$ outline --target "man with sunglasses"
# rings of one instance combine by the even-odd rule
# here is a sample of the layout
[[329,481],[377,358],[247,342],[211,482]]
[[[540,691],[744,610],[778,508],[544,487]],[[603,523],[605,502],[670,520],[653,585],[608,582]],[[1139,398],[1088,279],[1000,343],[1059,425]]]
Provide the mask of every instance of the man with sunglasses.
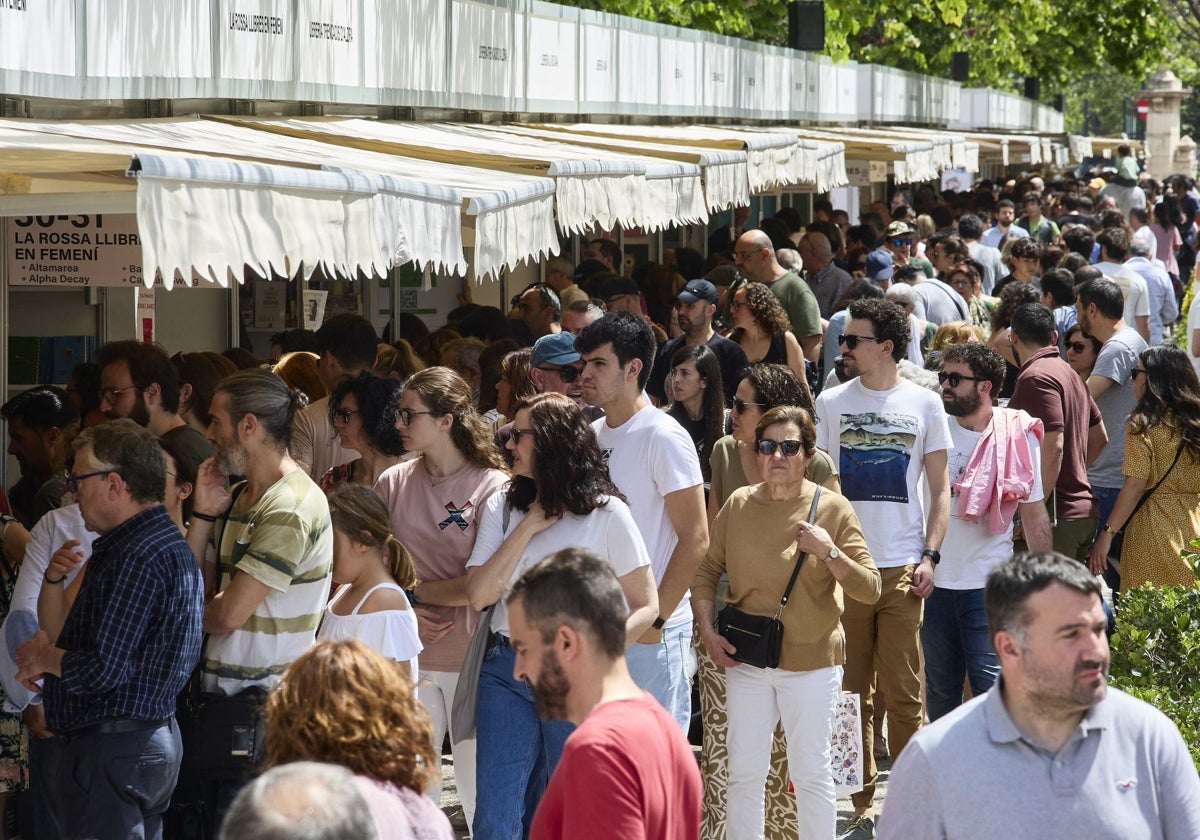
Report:
[[[824,390],[816,400],[817,445],[831,456],[841,477],[843,493],[857,512],[871,554],[882,575],[882,596],[873,606],[847,599],[842,617],[846,640],[843,688],[862,696],[863,745],[873,744],[873,694],[876,681],[886,701],[891,754],[898,755],[923,722],[920,692],[918,635],[924,599],[933,591],[933,577],[949,516],[950,496],[946,456],[951,443],[947,419],[936,394],[900,377],[896,364],[906,356],[910,332],[906,312],[890,300],[872,299],[851,302],[845,333],[838,338],[843,357],[858,376],[842,385]],[[852,797],[856,813],[845,839],[869,840],[875,831],[871,811],[877,776],[872,749],[865,750],[864,789]]]
[[1051,512],[1053,548],[1058,553],[1081,560],[1085,559],[1095,534],[1098,508],[1088,477],[1088,467],[1107,443],[1107,433],[1100,411],[1080,377],[1059,355],[1054,317],[1043,305],[1029,303],[1016,308],[1008,336],[1021,367],[1008,408],[1023,410],[1042,421],[1044,431],[1040,449],[1042,487],[1054,502]]
[[[980,343],[954,345],[944,350],[940,378],[944,411],[954,420],[949,425],[952,445],[948,455],[952,501],[941,561],[934,570],[934,589],[927,599],[920,637],[925,663],[928,716],[932,723],[962,704],[964,678],[969,679],[972,696],[984,695],[994,683],[1001,667],[990,640],[984,608],[984,589],[990,570],[1012,558],[1014,529],[1012,511],[1018,512],[1028,548],[1035,551],[1049,550],[1052,541],[1049,520],[1043,499],[1041,462],[1042,422],[1020,410],[992,406],[1005,375],[1005,360],[989,346]],[[1002,500],[1001,487],[1008,493],[1020,486],[1016,501]],[[979,469],[980,465],[1004,465],[994,469]]]

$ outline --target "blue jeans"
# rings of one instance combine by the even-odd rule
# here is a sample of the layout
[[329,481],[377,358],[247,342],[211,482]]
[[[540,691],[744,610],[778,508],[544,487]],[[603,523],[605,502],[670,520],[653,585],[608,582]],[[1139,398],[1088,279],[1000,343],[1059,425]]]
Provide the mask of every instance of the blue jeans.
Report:
[[652,694],[680,726],[685,734],[689,731],[691,714],[691,680],[696,672],[697,662],[692,645],[692,624],[688,622],[675,627],[664,628],[662,640],[656,644],[635,643],[626,649],[626,658],[629,672],[638,686]]
[[532,690],[528,682],[513,679],[515,655],[507,637],[495,633],[490,640],[481,669],[477,699],[477,751],[476,780],[477,800],[472,829],[473,836],[482,840],[517,840],[528,836],[533,814],[560,757],[567,737],[575,726],[566,720],[540,720],[536,712]]
[[990,639],[984,607],[984,589],[956,590],[937,587],[925,602],[924,620],[920,630],[920,638],[925,658],[928,714],[931,722],[947,714],[962,703],[964,678],[969,678],[972,694],[978,696],[990,690],[999,672],[999,662]]
[[93,734],[61,739],[57,784],[55,794],[57,815],[63,836],[121,840],[132,837],[148,839],[162,838],[162,815],[166,811],[176,784],[182,756],[182,746],[179,728],[173,717],[166,726],[117,734]]

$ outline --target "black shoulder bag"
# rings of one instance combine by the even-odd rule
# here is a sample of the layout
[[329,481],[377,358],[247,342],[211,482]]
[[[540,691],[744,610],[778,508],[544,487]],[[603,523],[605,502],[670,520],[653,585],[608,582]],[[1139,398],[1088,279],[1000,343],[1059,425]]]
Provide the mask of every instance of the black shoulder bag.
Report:
[[[760,668],[775,668],[779,666],[784,629],[781,619],[782,608],[786,607],[806,554],[798,549],[795,564],[775,615],[771,617],[749,614],[727,604],[719,613],[717,619],[718,633],[736,647],[736,652],[730,655],[738,662]],[[809,525],[814,522],[822,489],[818,484],[815,491],[808,519]]]
[[[201,688],[201,669],[209,637],[205,633],[200,661],[191,681],[187,727],[182,727],[185,741],[184,760],[186,770],[192,775],[201,779],[234,780],[247,779],[255,772],[264,757],[265,727],[263,716],[266,693],[261,687],[253,686],[231,696],[203,692]],[[214,590],[219,592],[221,580],[220,550],[228,520],[227,514],[217,541],[218,557]],[[234,492],[230,507],[230,514],[245,484],[241,484]],[[232,558],[234,567],[240,558],[236,549]]]

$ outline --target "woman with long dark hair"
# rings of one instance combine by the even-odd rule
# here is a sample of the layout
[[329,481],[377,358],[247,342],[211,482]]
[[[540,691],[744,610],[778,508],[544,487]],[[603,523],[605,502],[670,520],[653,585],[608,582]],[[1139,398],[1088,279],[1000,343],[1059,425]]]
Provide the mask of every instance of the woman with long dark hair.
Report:
[[672,401],[668,413],[683,426],[696,445],[706,486],[711,480],[710,460],[713,447],[724,431],[725,403],[720,364],[715,354],[705,345],[685,345],[674,353],[667,381],[667,392]]
[[359,376],[343,379],[335,388],[329,399],[330,422],[344,449],[360,453],[358,458],[330,469],[319,480],[321,487],[327,494],[340,484],[349,482],[373,487],[385,470],[399,463],[405,452],[396,423],[403,388],[399,380],[379,377],[364,371]]
[[1200,531],[1200,381],[1183,349],[1161,345],[1144,349],[1130,375],[1137,402],[1128,419],[1124,458],[1124,483],[1105,526],[1088,554],[1092,570],[1100,574],[1105,568],[1114,535],[1124,532],[1120,571],[1122,591],[1147,583],[1158,585],[1192,585],[1197,577],[1180,553]]
[[478,764],[477,769],[478,801],[472,832],[476,837],[512,838],[527,835],[536,805],[559,758],[572,725],[562,720],[540,720],[529,683],[514,678],[515,655],[509,637],[508,613],[502,596],[526,569],[562,548],[586,546],[612,564],[630,609],[626,624],[626,644],[631,644],[650,627],[658,612],[657,592],[646,547],[623,497],[611,480],[594,432],[576,402],[561,394],[547,393],[519,402],[507,447],[513,455],[513,477],[505,493],[490,498],[480,520],[478,541],[467,565],[467,588],[473,608],[493,606],[489,615],[491,633],[479,680],[477,707]]
[[[478,515],[491,495],[506,484],[508,477],[493,435],[472,404],[472,389],[455,371],[439,366],[418,371],[405,383],[395,421],[405,449],[420,456],[385,470],[375,488],[389,510],[393,533],[411,552],[420,582],[414,587],[412,600],[424,646],[419,663],[418,695],[430,715],[435,743],[439,748],[451,726],[452,704],[471,634],[479,617],[470,607],[466,584],[466,563],[475,545]],[[474,811],[475,739],[452,738],[457,784],[468,821]]]

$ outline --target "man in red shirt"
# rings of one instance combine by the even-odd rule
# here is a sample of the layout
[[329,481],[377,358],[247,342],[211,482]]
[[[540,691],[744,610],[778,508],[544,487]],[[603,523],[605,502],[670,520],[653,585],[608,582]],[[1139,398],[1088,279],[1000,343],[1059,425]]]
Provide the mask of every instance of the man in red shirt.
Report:
[[610,565],[584,550],[566,549],[548,557],[523,575],[507,598],[512,645],[515,653],[514,677],[531,682],[539,715],[569,720],[579,727],[569,736],[560,760],[533,819],[530,840],[611,840],[694,840],[699,834],[702,792],[699,771],[691,749],[678,724],[651,695],[640,689],[629,675],[624,656],[627,608],[617,579]]

